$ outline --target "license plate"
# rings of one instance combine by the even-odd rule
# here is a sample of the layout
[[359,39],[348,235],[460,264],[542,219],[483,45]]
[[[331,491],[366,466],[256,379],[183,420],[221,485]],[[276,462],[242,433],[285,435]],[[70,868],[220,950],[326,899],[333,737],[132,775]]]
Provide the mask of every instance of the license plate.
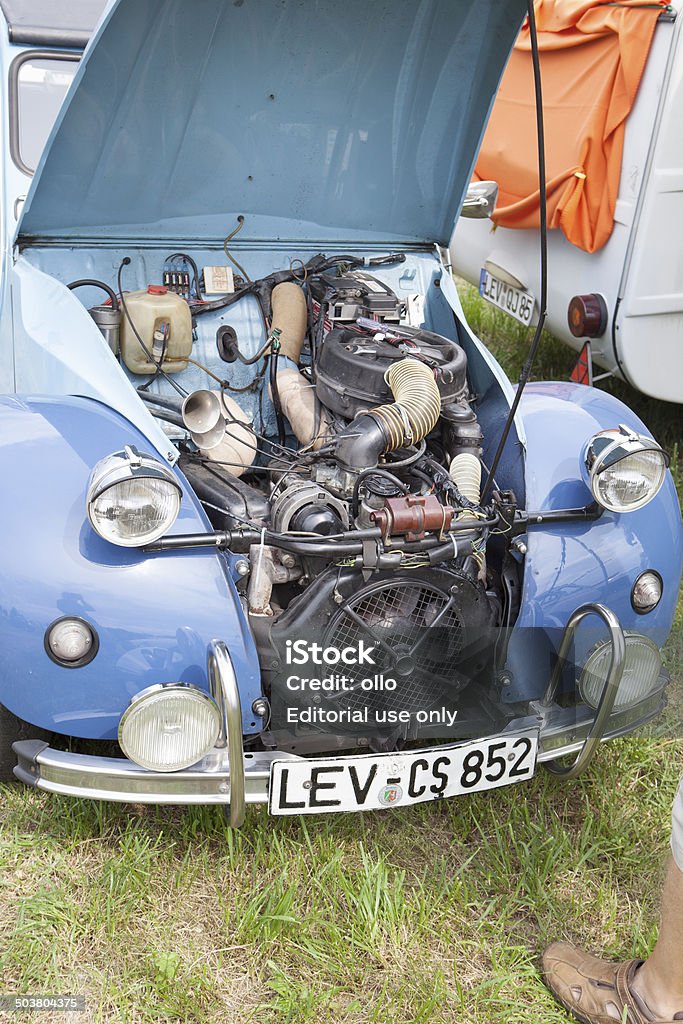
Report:
[[538,742],[538,730],[410,752],[278,761],[273,762],[270,775],[269,808],[271,815],[282,815],[369,810],[408,805],[501,787],[529,779],[534,775]]
[[535,298],[532,293],[520,288],[515,287],[499,279],[483,267],[480,274],[479,291],[482,297],[520,322],[527,326],[531,324],[535,309]]

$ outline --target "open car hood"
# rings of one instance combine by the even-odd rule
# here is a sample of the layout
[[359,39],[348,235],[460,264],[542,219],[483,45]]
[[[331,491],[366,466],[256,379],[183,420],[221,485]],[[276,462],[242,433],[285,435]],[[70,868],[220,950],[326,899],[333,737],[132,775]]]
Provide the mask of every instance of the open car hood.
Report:
[[238,215],[245,215],[244,238],[448,241],[468,183],[484,123],[526,6],[521,0],[233,0],[119,0],[113,4],[89,46],[56,123],[33,182],[17,230],[23,245],[38,237],[217,240],[233,229]]

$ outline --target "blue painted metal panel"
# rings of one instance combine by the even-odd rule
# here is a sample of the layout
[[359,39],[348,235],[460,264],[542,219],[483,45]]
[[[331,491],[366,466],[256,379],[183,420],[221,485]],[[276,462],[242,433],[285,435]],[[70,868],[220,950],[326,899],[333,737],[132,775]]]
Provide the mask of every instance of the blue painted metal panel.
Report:
[[[130,385],[123,368],[111,351],[99,330],[78,298],[53,277],[38,270],[24,257],[20,257],[10,271],[15,353],[14,384],[8,390],[23,394],[76,395],[93,398],[118,410],[145,435],[147,445],[160,459],[172,463],[177,460],[178,453]],[[59,259],[67,271],[70,261]],[[80,276],[77,270],[66,282]]]
[[25,235],[223,238],[240,214],[247,216],[244,238],[327,237],[329,229],[343,229],[347,238],[448,240],[469,178],[487,112],[526,7],[522,0],[397,0],[368,3],[364,0],[251,0],[247,3],[206,0],[189,6],[184,0],[118,0],[85,55],[29,194],[19,231]]
[[[251,713],[251,703],[260,693],[260,675],[255,648],[229,571],[229,560],[214,551],[199,550],[151,555],[110,545],[95,534],[85,515],[85,492],[90,471],[99,459],[129,443],[148,450],[145,439],[132,425],[110,409],[86,399],[0,399],[0,479],[10,482],[0,506],[0,534],[4,538],[0,560],[0,702],[33,724],[69,735],[96,738],[115,738],[120,716],[132,696],[146,686],[165,681],[187,681],[207,689],[206,649],[213,638],[225,640],[233,658],[242,698],[245,733],[256,733],[263,723]],[[60,667],[49,659],[42,644],[47,625],[63,615],[82,615],[98,630],[100,650],[90,665],[75,669]],[[171,532],[202,532],[209,523],[183,475],[178,473],[184,494],[180,516]]]
[[[521,612],[511,636],[507,666],[512,679],[505,695],[508,701],[540,696],[547,682],[563,628],[574,609],[587,601],[606,603],[617,614],[623,627],[649,636],[659,647],[666,641],[673,622],[683,560],[683,536],[680,507],[670,473],[659,495],[643,509],[625,514],[605,512],[597,522],[534,527],[528,530]],[[526,509],[543,510],[583,506],[593,499],[581,472],[581,459],[587,440],[598,431],[622,423],[650,437],[646,426],[624,404],[603,391],[569,383],[539,383],[528,385],[520,406],[527,436]],[[635,613],[629,599],[635,578],[648,568],[658,571],[664,582],[664,595],[658,607],[646,616]],[[576,636],[575,661],[580,666],[590,645],[605,631],[587,622]]]

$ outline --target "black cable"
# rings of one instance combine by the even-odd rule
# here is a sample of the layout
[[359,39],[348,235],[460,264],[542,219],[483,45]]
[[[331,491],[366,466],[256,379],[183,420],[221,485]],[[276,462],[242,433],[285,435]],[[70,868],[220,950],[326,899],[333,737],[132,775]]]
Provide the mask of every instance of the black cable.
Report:
[[387,266],[405,262],[406,258],[406,254],[403,252],[396,252],[385,256],[373,258],[369,260],[367,265],[370,267]]
[[371,468],[363,471],[359,474],[355,482],[351,502],[351,510],[352,518],[355,519],[359,511],[359,500],[361,484],[368,478],[372,476],[377,476],[388,480],[398,487],[404,495],[409,494],[410,490],[407,486],[390,472],[386,470],[378,468]]
[[[472,502],[463,495],[446,469],[429,456],[425,456],[421,461],[432,473],[432,483],[441,489],[444,494],[453,497],[455,506],[477,512],[482,511],[486,514],[495,514],[494,506],[484,508],[480,500],[479,504]],[[430,475],[425,472],[425,477]]]
[[426,473],[412,465],[409,466],[407,471],[409,475],[426,483],[430,488],[435,486],[435,481]]
[[279,352],[274,352],[271,357],[270,370],[270,380],[273,403],[276,417],[278,436],[278,441],[281,446],[285,446],[286,436],[284,418],[278,384],[277,377],[277,372]]
[[96,279],[80,279],[65,285],[70,291],[84,286],[95,287],[100,289],[107,293],[111,301],[113,311],[118,311],[119,307],[119,300],[114,290],[104,282]]
[[[193,316],[199,316],[207,313],[225,309],[248,295],[255,295],[263,312],[265,306],[270,312],[270,295],[277,284],[291,281],[301,284],[300,270],[287,269],[278,271],[259,279],[251,280],[239,290],[213,301],[189,304]],[[329,258],[317,253],[304,266],[307,278],[318,276],[326,270],[342,265],[354,269],[364,265],[364,259],[347,255],[336,255]]]
[[163,370],[161,363],[156,361],[142,339],[130,315],[124,295],[122,285],[122,273],[124,266],[130,265],[131,261],[130,257],[124,257],[119,266],[117,274],[117,284],[120,296],[121,305],[125,316],[133,332],[141,347],[151,363],[157,367],[158,373],[162,375],[172,386],[176,391],[184,397],[186,397],[188,393]]
[[144,384],[138,386],[137,390],[140,395],[146,392],[152,383],[158,378],[160,371],[160,367],[163,363],[166,356],[168,341],[168,332],[165,332],[161,352],[157,366],[154,372]]
[[618,350],[616,333],[617,327],[617,318],[622,299],[620,296],[616,301],[611,328],[611,339],[613,351],[618,368],[625,382],[630,385],[634,386],[625,371],[620,358]]
[[540,281],[539,318],[526,362],[520,375],[517,389],[482,492],[481,501],[483,502],[490,490],[525,387],[529,379],[539,346],[546,315],[547,293],[547,207],[545,145],[540,62],[536,24],[533,0],[527,0],[530,39],[535,91],[537,133],[540,214]]
[[272,352],[270,358],[270,382],[271,394],[276,417],[279,444],[284,448],[286,437],[284,418],[277,380],[277,370],[279,354],[279,339],[273,341]]
[[[262,358],[269,350],[271,343],[271,339],[268,335],[266,341],[254,355],[250,356],[246,356],[240,351],[237,342],[231,350],[239,361],[244,365],[252,365]],[[224,361],[229,361],[221,354],[222,334],[227,332],[231,332],[235,333],[233,328],[228,325],[221,325],[218,329],[216,336],[216,343],[219,356]]]
[[315,373],[317,360],[317,356],[315,332],[315,323],[313,311],[313,301],[310,287],[306,283],[303,290],[306,299],[307,313],[307,333],[311,355],[311,369],[313,382],[315,382]]
[[208,313],[223,310],[240,300],[247,295],[254,294],[254,281],[252,283],[220,299],[209,301],[205,301],[201,304],[191,303],[190,308],[192,315],[196,317]]

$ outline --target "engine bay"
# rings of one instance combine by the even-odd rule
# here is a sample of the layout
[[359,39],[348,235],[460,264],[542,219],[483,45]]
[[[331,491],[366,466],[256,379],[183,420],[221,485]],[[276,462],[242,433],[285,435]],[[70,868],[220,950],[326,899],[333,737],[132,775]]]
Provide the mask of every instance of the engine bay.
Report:
[[[464,345],[460,344],[453,315],[438,294],[438,278],[425,283],[403,251],[371,256],[317,254],[251,279],[241,266],[199,266],[188,253],[172,253],[154,271],[147,256],[148,287],[126,289],[130,256],[118,264],[115,285],[91,276],[67,283],[70,290],[107,293],[107,298],[88,310],[139,397],[178,452],[178,465],[222,540],[219,545],[238,558],[238,588],[256,642],[269,709],[265,745],[308,751],[357,747],[392,749],[398,743],[445,735],[442,729],[416,717],[434,708],[451,709],[453,720],[469,693],[478,709],[497,706],[496,690],[505,658],[504,635],[517,616],[522,563],[509,548],[517,502],[514,493],[488,484],[483,457],[486,441]],[[341,649],[373,644],[375,678],[394,680],[394,688],[362,689],[363,669],[347,669],[339,687],[332,680],[303,702],[319,714],[294,720],[287,714],[297,699],[288,683],[287,650],[293,640]],[[342,691],[344,707],[359,714],[333,717]],[[462,735],[479,731],[482,722],[461,722]],[[375,710],[370,721],[360,714],[370,706]]]

